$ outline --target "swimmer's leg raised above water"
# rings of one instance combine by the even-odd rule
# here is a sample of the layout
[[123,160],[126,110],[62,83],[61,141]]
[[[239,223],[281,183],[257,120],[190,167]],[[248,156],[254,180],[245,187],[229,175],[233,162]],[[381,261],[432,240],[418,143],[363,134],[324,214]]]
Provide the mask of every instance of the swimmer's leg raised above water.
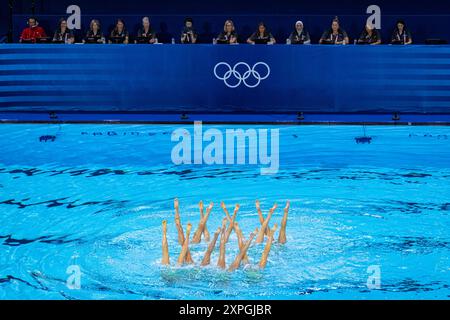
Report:
[[[234,228],[237,236],[239,249],[242,250],[245,245],[245,239],[243,235],[242,231],[239,226],[237,222],[235,222],[235,224]],[[242,261],[244,264],[248,264],[249,262],[249,260],[247,254],[245,253],[242,259]]]
[[265,231],[268,227],[269,222],[273,214],[277,207],[277,204],[273,204],[275,205],[270,209],[269,213],[266,218],[258,234],[256,239],[256,243],[262,243],[264,239],[264,233]]
[[[210,234],[206,224],[203,230],[203,236],[205,241],[208,242],[210,241]],[[202,220],[204,216],[204,210],[203,201],[200,201],[199,204],[200,214]]]
[[188,223],[186,231],[186,235],[178,260],[178,265],[182,266],[184,262],[190,263],[186,261],[187,252],[189,251],[189,239],[192,226],[190,223]]
[[229,271],[233,271],[239,268],[240,264],[250,245],[254,237],[255,237],[256,231],[252,233],[251,232],[249,239],[245,244],[243,248],[242,248],[232,264],[230,266],[228,270]]
[[266,245],[262,254],[259,266],[262,270],[266,266],[268,257],[271,247],[273,241],[274,233],[275,233],[277,228],[277,224],[275,224],[273,228],[270,231],[269,236],[267,240]]
[[[255,205],[258,213],[259,221],[262,226],[265,220],[263,215],[262,212],[260,205],[260,201],[258,200],[256,200]],[[265,233],[266,236],[270,235],[269,234],[269,228],[266,228]]]
[[226,265],[225,259],[226,249],[226,243],[225,239],[226,235],[226,228],[227,218],[224,218],[222,222],[221,234],[220,245],[220,249],[218,261],[217,266],[220,268],[225,269]]
[[[181,226],[181,221],[179,211],[179,203],[177,197],[174,201],[175,213],[175,221],[178,233],[178,241],[182,246],[184,243],[185,239],[182,224]],[[186,263],[193,263],[193,260],[189,249],[188,249],[185,260]]]
[[221,205],[221,207],[225,213],[228,220],[229,221],[231,221],[231,216],[230,216],[228,211],[224,202],[222,200]]
[[207,250],[201,263],[201,266],[206,266],[210,264],[210,261],[211,255],[214,249],[219,235],[221,231],[221,230],[220,226],[215,233],[212,240],[209,244]]
[[[232,221],[232,218],[229,213],[224,202],[221,202],[221,206],[226,215],[227,220],[230,222]],[[239,204],[237,204],[234,210],[236,214],[239,209]],[[234,223],[233,225],[233,230],[234,228]]]
[[183,228],[181,224],[180,216],[179,211],[179,202],[177,198],[174,200],[175,216],[175,222],[178,234],[178,243],[181,245],[183,245],[184,241],[184,233]]
[[162,245],[162,257],[161,264],[165,265],[169,265],[170,263],[168,247],[168,243],[166,233],[167,235],[167,222],[165,219],[162,223],[163,230]]
[[290,206],[290,202],[288,200],[286,206],[284,209],[284,215],[282,219],[280,231],[278,239],[278,242],[281,244],[285,244],[287,240],[286,237],[286,229],[288,214]]
[[236,204],[234,211],[233,217],[232,218],[230,222],[229,220],[229,225],[225,235],[225,243],[227,243],[231,234],[232,230],[234,229],[236,216],[238,211],[240,207],[240,205],[238,204]]
[[195,233],[194,234],[192,241],[193,245],[194,244],[200,243],[203,232],[210,214],[213,207],[213,202],[212,204],[211,202],[206,211],[206,213],[201,220]]

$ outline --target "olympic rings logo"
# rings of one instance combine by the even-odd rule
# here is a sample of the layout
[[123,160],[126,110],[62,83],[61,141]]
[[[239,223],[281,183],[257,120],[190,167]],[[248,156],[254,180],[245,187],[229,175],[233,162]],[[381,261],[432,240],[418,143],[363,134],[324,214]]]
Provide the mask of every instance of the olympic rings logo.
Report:
[[[250,65],[244,62],[239,62],[232,67],[228,63],[224,62],[220,62],[215,65],[214,70],[214,74],[217,79],[224,81],[225,85],[230,88],[237,88],[243,83],[246,87],[251,88],[255,88],[260,85],[261,81],[267,79],[269,76],[271,71],[269,65],[263,62],[257,62],[251,69]],[[218,67],[226,67],[225,71],[222,76],[218,75]],[[243,74],[237,69],[243,69],[244,67]],[[234,81],[230,81],[230,79],[234,77]],[[253,81],[249,81],[251,77]],[[264,70],[258,70],[259,69],[266,69]],[[261,71],[265,71],[264,73]]]

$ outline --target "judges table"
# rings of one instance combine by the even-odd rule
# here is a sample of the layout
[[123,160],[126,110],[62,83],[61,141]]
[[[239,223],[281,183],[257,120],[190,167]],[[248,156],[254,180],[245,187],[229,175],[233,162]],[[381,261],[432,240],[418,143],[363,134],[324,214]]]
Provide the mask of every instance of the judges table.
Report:
[[11,111],[65,111],[108,112],[199,113],[281,114],[302,112],[309,113],[378,113],[389,112],[412,113],[450,113],[450,46],[381,46],[271,45],[45,45],[0,45],[0,112]]

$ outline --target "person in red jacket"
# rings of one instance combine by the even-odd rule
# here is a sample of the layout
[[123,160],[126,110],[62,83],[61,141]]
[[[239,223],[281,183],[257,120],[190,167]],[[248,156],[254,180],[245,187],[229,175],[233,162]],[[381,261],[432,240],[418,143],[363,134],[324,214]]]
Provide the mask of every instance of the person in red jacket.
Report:
[[36,18],[32,17],[31,16],[28,20],[28,27],[23,30],[20,38],[20,42],[30,42],[35,43],[37,38],[42,38],[46,37],[46,33],[42,27],[38,26],[38,22]]

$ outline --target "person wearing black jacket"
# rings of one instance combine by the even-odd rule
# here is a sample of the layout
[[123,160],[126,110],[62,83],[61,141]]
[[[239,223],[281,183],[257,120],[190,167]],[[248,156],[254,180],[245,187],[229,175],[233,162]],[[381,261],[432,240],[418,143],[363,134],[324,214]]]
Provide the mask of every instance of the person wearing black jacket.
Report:
[[289,39],[290,44],[310,44],[311,42],[309,33],[305,30],[304,25],[302,21],[297,21],[295,25],[294,31],[290,34]]
[[277,42],[276,41],[272,34],[268,31],[264,23],[261,21],[258,25],[258,30],[251,35],[247,40],[247,43],[252,44],[274,44]]
[[358,44],[362,44],[377,45],[381,44],[381,36],[379,31],[370,24],[366,24],[366,26],[362,33],[357,41]]
[[217,39],[217,43],[222,44],[237,44],[238,42],[238,36],[235,30],[235,28],[234,24],[232,20],[226,20],[224,24],[224,28],[222,32],[219,35]]
[[413,43],[412,36],[408,29],[407,29],[406,25],[404,21],[399,20],[396,25],[396,27],[394,30],[391,41],[392,44],[397,44],[408,45]]
[[72,31],[68,28],[66,19],[63,18],[59,20],[58,27],[54,34],[52,41],[55,43],[64,43],[73,44],[74,42],[74,35]]
[[117,19],[115,27],[112,31],[110,35],[109,43],[112,44],[112,43],[117,44],[128,44],[129,42],[129,34],[127,30],[126,29],[124,21],[121,19]]
[[339,20],[337,17],[332,21],[332,25],[330,29],[324,32],[319,42],[321,44],[338,44],[336,45],[343,44],[348,44],[349,42],[349,38],[345,30],[341,29]]
[[137,36],[137,40],[136,38],[135,43],[150,44],[158,43],[158,38],[157,40],[156,34],[152,29],[152,28],[149,17],[144,17],[142,20],[142,26],[139,30]]
[[87,36],[83,39],[83,43],[92,43],[103,44],[105,43],[105,39],[101,30],[101,26],[99,21],[95,19],[93,19],[90,24],[90,28],[86,35]]
[[190,18],[186,18],[184,22],[184,26],[182,31],[181,34],[181,43],[184,44],[195,44],[197,41],[198,36],[193,26],[193,20]]

